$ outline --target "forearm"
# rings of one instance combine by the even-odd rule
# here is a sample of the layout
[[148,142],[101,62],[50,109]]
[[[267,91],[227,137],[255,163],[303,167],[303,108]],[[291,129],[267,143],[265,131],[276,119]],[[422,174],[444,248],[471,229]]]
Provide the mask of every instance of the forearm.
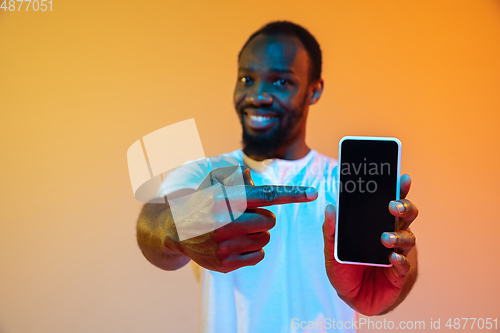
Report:
[[174,238],[178,236],[171,233],[175,228],[168,204],[145,204],[141,212],[137,222],[137,238],[138,244],[143,254],[149,262],[158,267],[165,270],[175,270],[187,264],[191,259],[181,254],[178,250],[178,246]]
[[387,309],[379,314],[381,315],[385,314],[393,310],[406,298],[416,281],[418,274],[418,260],[417,249],[415,246],[409,253],[407,257],[410,262],[410,269],[408,273],[407,279],[403,288],[397,300]]

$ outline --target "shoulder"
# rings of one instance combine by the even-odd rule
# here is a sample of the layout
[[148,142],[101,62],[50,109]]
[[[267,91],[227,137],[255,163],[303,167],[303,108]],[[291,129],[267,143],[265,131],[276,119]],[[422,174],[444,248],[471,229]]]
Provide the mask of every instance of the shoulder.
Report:
[[310,150],[314,153],[313,159],[316,159],[324,161],[329,164],[336,165],[338,164],[338,160],[332,157],[327,156],[313,149]]
[[207,158],[212,162],[213,161],[224,161],[223,164],[233,164],[231,165],[243,164],[243,153],[241,149],[236,149],[236,150],[226,153],[221,154],[216,156],[211,156]]
[[322,170],[325,174],[331,174],[338,165],[338,160],[320,153],[317,151],[312,149],[313,156],[310,162],[310,165],[312,165],[319,170]]
[[231,152],[226,153],[216,156],[208,156],[210,157],[185,162],[184,164],[164,173],[164,179],[161,184],[158,193],[159,196],[164,196],[182,189],[197,189],[199,186],[212,170],[223,167],[241,164],[242,162],[242,150],[236,150]]
[[327,156],[316,151],[314,151],[314,155],[309,164],[308,169],[309,169],[308,173],[314,177],[314,181],[324,185],[321,185],[324,189],[328,195],[333,196],[329,199],[334,200],[336,189],[336,185],[338,161],[337,159]]

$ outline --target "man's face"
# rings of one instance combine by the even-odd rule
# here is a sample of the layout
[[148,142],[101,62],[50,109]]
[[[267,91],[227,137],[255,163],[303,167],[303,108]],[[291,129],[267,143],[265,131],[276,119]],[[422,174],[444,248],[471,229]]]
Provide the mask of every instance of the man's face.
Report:
[[298,136],[305,133],[305,127],[308,108],[309,70],[309,56],[300,41],[295,37],[278,35],[272,36],[258,35],[244,48],[239,61],[238,78],[234,93],[234,104],[242,125],[244,150],[248,154],[269,157],[277,150],[290,143]]

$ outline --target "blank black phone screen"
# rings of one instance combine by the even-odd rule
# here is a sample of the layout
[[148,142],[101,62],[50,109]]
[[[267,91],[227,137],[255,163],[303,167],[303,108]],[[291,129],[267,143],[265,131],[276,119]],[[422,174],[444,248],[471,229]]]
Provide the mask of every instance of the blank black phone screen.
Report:
[[341,143],[340,156],[338,194],[338,204],[337,257],[342,261],[386,265],[390,264],[388,257],[393,250],[383,246],[380,239],[383,232],[395,231],[395,217],[390,214],[388,207],[390,201],[396,199],[398,190],[398,176],[399,146],[396,141],[388,140],[366,140],[346,139]]

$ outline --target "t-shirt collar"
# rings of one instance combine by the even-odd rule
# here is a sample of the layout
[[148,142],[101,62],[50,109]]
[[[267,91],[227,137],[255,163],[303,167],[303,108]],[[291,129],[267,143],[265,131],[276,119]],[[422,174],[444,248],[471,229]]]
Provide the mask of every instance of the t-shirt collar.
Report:
[[278,165],[282,168],[286,168],[288,166],[292,166],[301,169],[307,165],[313,158],[316,152],[311,148],[308,153],[302,158],[295,160],[287,160],[278,158],[274,158],[266,159],[262,161],[257,161],[253,159],[248,156],[242,151],[243,159],[244,163],[252,170],[260,173]]

